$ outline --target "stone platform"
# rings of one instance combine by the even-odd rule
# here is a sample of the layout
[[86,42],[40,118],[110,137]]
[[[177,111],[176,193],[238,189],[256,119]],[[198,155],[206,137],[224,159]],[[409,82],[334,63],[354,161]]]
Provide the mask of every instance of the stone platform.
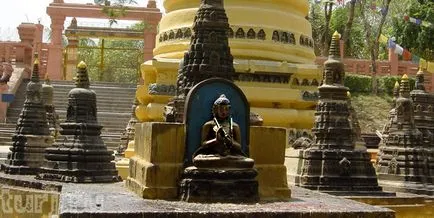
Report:
[[385,208],[377,207],[308,190],[296,187],[291,187],[292,192],[292,196],[291,200],[276,202],[268,201],[252,204],[224,204],[220,203],[212,204],[189,203],[176,201],[154,200],[148,200],[140,198],[133,193],[127,190],[122,182],[110,184],[71,184],[36,180],[31,176],[17,176],[0,173],[0,188],[4,189],[6,180],[8,188],[12,186],[16,188],[30,187],[36,192],[43,190],[50,192],[54,190],[60,191],[59,204],[59,217],[173,217],[243,217],[248,218],[253,217],[340,217],[374,217],[378,218],[387,217],[395,217],[393,211]]

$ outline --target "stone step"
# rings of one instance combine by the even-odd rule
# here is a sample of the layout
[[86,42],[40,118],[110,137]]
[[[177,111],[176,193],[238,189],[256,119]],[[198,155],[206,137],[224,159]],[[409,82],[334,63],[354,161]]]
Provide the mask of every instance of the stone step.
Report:
[[7,154],[10,152],[9,147],[10,146],[6,146],[0,145],[0,158],[7,158]]
[[[132,95],[110,95],[102,96],[102,97],[97,95],[97,103],[113,103],[111,102],[121,103],[129,105],[132,105],[133,103],[134,97],[133,93]],[[67,103],[68,102],[67,95],[54,95],[53,102],[63,102]],[[15,100],[16,102],[20,102],[24,103],[25,99],[25,97],[16,97]]]
[[[121,104],[115,105],[117,104],[110,104],[102,105],[98,104],[97,107],[97,111],[100,112],[112,112],[127,113],[131,114],[132,109],[126,105],[122,106]],[[15,114],[19,115],[20,111],[21,113],[22,107],[12,107],[8,109],[8,117],[9,115],[13,116]],[[68,104],[66,103],[62,104],[54,104],[56,111],[66,111]]]
[[[125,83],[107,82],[93,81],[90,82],[92,88],[93,87],[99,87],[103,86],[105,87],[109,86],[120,87],[130,88],[134,88],[138,85],[137,84]],[[68,85],[75,86],[75,85],[74,81],[55,80],[52,80],[51,83],[53,85]]]
[[[110,150],[115,150],[119,146],[121,134],[125,129],[131,117],[132,107],[136,91],[137,84],[122,84],[106,82],[98,83],[92,83],[90,88],[95,91],[97,98],[98,121],[103,127],[101,134],[102,139]],[[25,99],[25,91],[28,81],[24,81],[18,89],[16,96],[15,101],[11,103],[7,113],[7,123],[4,127],[0,123],[0,144],[7,143],[11,143],[12,136],[15,130],[15,126],[22,109]],[[68,101],[67,96],[71,89],[75,88],[74,82],[69,81],[51,81],[54,88],[54,97],[53,101],[59,118],[60,123],[64,121],[66,116],[66,109],[68,105]]]

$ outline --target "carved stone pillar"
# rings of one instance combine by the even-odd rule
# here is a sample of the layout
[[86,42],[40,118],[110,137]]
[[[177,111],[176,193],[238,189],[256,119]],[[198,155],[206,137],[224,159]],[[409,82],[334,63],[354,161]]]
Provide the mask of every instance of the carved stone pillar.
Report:
[[147,30],[144,34],[144,48],[143,52],[144,56],[144,61],[151,60],[153,57],[153,50],[155,47],[156,35],[156,31],[151,31]]
[[51,42],[48,48],[48,60],[47,72],[49,76],[52,80],[63,80],[62,59],[63,55],[62,54],[62,33],[64,26],[65,16],[51,16],[51,31],[52,29],[51,38]]
[[66,50],[67,54],[66,55],[67,58],[66,65],[65,80],[72,80],[73,76],[74,75],[76,71],[76,67],[78,63],[78,41],[79,41],[78,37],[74,36],[69,36],[68,39],[68,44]]

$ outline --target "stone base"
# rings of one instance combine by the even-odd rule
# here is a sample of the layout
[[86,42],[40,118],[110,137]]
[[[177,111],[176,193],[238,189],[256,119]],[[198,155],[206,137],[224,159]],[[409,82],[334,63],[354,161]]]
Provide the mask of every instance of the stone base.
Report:
[[178,195],[178,187],[147,187],[142,184],[142,183],[135,179],[130,177],[128,177],[125,183],[128,188],[139,196],[145,199],[176,199]]
[[[94,163],[90,162],[86,163],[68,162],[59,162],[47,161],[47,167],[41,167],[40,172],[36,178],[38,179],[54,181],[66,182],[81,183],[93,183],[116,182],[123,180],[119,177],[113,162],[104,163],[98,162]],[[61,165],[70,166],[67,168]]]
[[7,174],[26,175],[35,175],[39,172],[39,168],[43,165],[45,159],[44,157],[45,153],[45,149],[52,144],[53,138],[52,136],[38,135],[14,135],[15,140],[16,140],[11,148],[13,151],[8,154],[8,158],[3,165],[2,163],[1,169]]
[[258,182],[254,179],[258,173],[253,169],[220,168],[203,168],[189,167],[184,170],[184,178],[180,184],[180,194],[181,200],[189,202],[224,202],[245,203],[256,202],[259,200],[258,189]]
[[390,195],[390,193],[383,193],[381,188],[378,184],[375,170],[370,161],[370,156],[366,151],[356,150],[350,151],[346,150],[312,149],[301,150],[295,149],[287,149],[286,159],[286,165],[288,169],[288,180],[292,183],[301,187],[337,195],[350,195],[358,196],[366,194],[369,195]]
[[17,166],[5,164],[2,164],[1,167],[1,171],[2,171],[7,174],[18,175],[32,175],[36,174],[39,170],[39,168],[32,168],[28,166],[20,165],[22,166]]
[[432,184],[426,184],[414,182],[400,181],[394,181],[382,180],[383,176],[379,174],[379,184],[385,189],[383,190],[394,192],[411,193],[415,194],[424,195],[434,196],[434,185]]

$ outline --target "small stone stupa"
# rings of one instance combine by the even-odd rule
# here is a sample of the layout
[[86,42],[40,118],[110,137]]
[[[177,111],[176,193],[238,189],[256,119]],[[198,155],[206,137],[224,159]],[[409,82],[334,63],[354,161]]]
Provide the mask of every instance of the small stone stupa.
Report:
[[422,70],[419,70],[416,75],[416,78],[414,90],[410,91],[410,96],[413,102],[414,108],[414,119],[416,128],[423,134],[424,139],[424,143],[429,144],[434,144],[434,113],[433,109],[434,100],[434,96],[430,94],[425,91],[424,80],[424,74]]
[[96,95],[94,91],[88,88],[90,87],[86,63],[80,62],[77,67],[76,88],[73,88],[68,94],[68,101],[67,116],[65,122],[60,124],[62,139],[55,142],[52,147],[47,148],[45,156],[47,160],[45,164],[41,169],[37,178],[47,180],[82,183],[112,182],[116,182],[120,180],[115,166],[113,152],[108,150],[100,136],[102,127],[97,121]]
[[413,102],[410,97],[410,87],[407,75],[404,75],[401,80],[399,96],[396,100],[395,114],[391,121],[388,135],[383,144],[379,149],[377,164],[377,172],[381,185],[389,190],[401,192],[408,192],[420,194],[427,194],[432,195],[434,192],[432,185],[432,168],[429,167],[433,165],[432,157],[433,153],[430,143],[425,143],[423,133],[417,129],[415,123]]
[[44,163],[44,149],[51,145],[53,141],[53,137],[50,136],[49,129],[47,122],[45,108],[44,108],[41,96],[41,91],[42,85],[40,84],[39,71],[39,62],[36,57],[33,67],[31,79],[26,88],[26,99],[22,110],[17,122],[15,133],[12,138],[13,144],[10,148],[7,161],[3,166],[5,173],[12,174],[37,174],[40,166]]
[[[129,143],[134,142],[135,134],[135,125],[138,121],[135,112],[136,108],[139,103],[137,99],[138,98],[135,98],[131,110],[131,117],[125,129],[124,130],[121,135],[119,147],[118,147],[117,151],[119,155],[124,156],[128,158],[132,156],[134,152],[134,145]],[[124,153],[126,152],[127,154]]]
[[390,125],[396,114],[395,110],[396,104],[396,100],[399,96],[399,83],[400,82],[396,81],[393,89],[393,93],[392,108],[389,112],[388,119],[388,121],[384,126],[381,134],[383,139],[387,138],[387,136],[389,132]]
[[324,64],[323,84],[319,88],[319,99],[315,114],[315,123],[312,132],[315,136],[314,143],[307,148],[299,152],[299,156],[301,164],[298,171],[299,175],[295,176],[296,181],[296,185],[306,188],[325,192],[337,195],[370,195],[381,194],[382,188],[378,185],[375,170],[370,161],[370,157],[366,150],[355,149],[355,143],[353,139],[353,132],[349,118],[350,112],[348,105],[347,93],[348,89],[343,83],[345,75],[344,65],[341,61],[339,53],[339,44],[340,34],[334,32],[332,40],[329,58]]
[[184,55],[184,57],[180,64],[178,73],[176,93],[174,98],[168,105],[168,107],[174,107],[173,110],[167,110],[174,114],[165,114],[166,121],[183,122],[184,116],[184,109],[185,99],[191,88],[203,80],[214,77],[224,78],[232,81],[235,74],[235,70],[233,66],[233,57],[230,51],[228,36],[229,25],[227,16],[223,4],[223,0],[201,0],[201,4],[194,19],[192,36],[189,50]]
[[46,111],[46,115],[50,133],[54,138],[57,138],[60,126],[59,125],[58,121],[59,117],[56,112],[55,109],[53,102],[53,93],[54,89],[49,78],[48,77],[48,73],[45,79],[44,84],[42,84],[41,94],[42,98],[42,102]]

